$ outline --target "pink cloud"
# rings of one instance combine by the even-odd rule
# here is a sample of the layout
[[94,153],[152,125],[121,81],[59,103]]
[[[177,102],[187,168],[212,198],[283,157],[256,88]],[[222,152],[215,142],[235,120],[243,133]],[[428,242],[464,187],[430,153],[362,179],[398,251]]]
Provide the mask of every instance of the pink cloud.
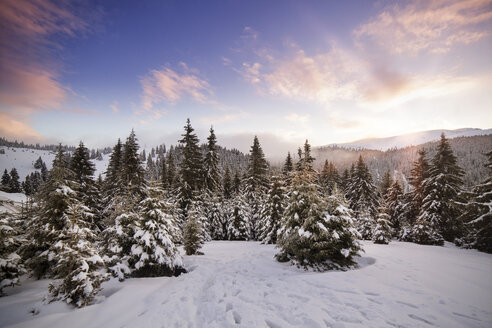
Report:
[[435,53],[447,52],[454,46],[458,44],[467,44],[478,41],[489,34],[487,27],[478,25],[492,19],[491,0],[452,0],[448,1],[436,0],[419,0],[411,2],[403,8],[397,5],[388,8],[370,21],[360,26],[354,33],[358,43],[373,43],[388,50],[391,54],[404,54],[415,55],[422,52]]

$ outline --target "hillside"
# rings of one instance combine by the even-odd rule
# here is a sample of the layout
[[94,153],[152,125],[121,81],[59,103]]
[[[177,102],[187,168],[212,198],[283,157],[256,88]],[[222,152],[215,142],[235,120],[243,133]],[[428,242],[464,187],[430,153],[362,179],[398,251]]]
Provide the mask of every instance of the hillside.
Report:
[[332,146],[336,146],[344,148],[357,148],[366,149],[383,150],[383,151],[394,148],[403,148],[411,146],[414,146],[430,142],[439,140],[441,134],[444,133],[448,139],[471,136],[484,135],[492,134],[492,129],[462,128],[463,129],[449,130],[431,130],[383,138],[371,138],[358,140],[353,142],[333,144]]
[[[438,142],[429,142],[420,145],[407,147],[399,149],[392,149],[385,151],[365,149],[349,149],[337,146],[328,146],[315,148],[313,154],[316,159],[315,163],[318,167],[322,166],[325,160],[332,161],[339,170],[349,169],[351,164],[356,161],[361,154],[377,180],[387,170],[392,171],[399,178],[405,182],[405,176],[408,176],[413,163],[417,157],[417,151],[422,148],[427,149],[429,160],[434,155]],[[472,186],[484,180],[487,175],[487,171],[484,165],[486,161],[484,154],[492,149],[492,135],[482,135],[484,136],[461,137],[448,140],[455,154],[458,158],[458,163],[465,171],[464,181],[467,186]]]

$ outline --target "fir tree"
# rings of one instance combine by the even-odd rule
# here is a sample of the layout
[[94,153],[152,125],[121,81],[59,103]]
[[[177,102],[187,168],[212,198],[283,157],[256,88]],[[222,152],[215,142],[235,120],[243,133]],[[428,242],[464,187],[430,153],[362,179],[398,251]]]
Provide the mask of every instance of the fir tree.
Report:
[[250,157],[248,165],[247,176],[245,183],[246,189],[251,192],[264,192],[268,185],[267,170],[268,172],[268,164],[266,160],[258,139],[255,135],[250,151]]
[[232,190],[234,194],[235,194],[239,193],[242,186],[242,183],[239,170],[236,170],[234,176],[232,187]]
[[438,147],[437,152],[433,159],[428,178],[424,182],[425,199],[423,199],[422,207],[419,216],[420,221],[424,220],[436,228],[445,240],[452,241],[461,234],[457,219],[460,213],[459,196],[463,182],[462,181],[463,171],[457,164],[457,158],[453,153],[448,141],[442,133],[440,143]]
[[184,226],[183,238],[183,244],[186,255],[204,255],[198,250],[204,245],[204,235],[202,223],[203,219],[201,218],[199,210],[195,208],[190,210],[190,214],[188,219]]
[[21,185],[19,181],[19,176],[17,171],[16,168],[12,168],[10,172],[9,191],[13,193],[17,193],[21,192]]
[[230,199],[232,196],[233,189],[231,177],[230,173],[229,166],[226,166],[224,174],[223,183],[223,197],[226,199]]
[[395,179],[392,183],[388,190],[387,189],[386,197],[383,201],[387,207],[387,213],[389,216],[388,220],[389,220],[393,229],[394,234],[398,236],[402,225],[400,221],[402,212],[402,206],[404,205],[402,200],[403,194],[401,187],[398,181]]
[[180,200],[180,205],[186,218],[187,215],[187,209],[195,197],[194,192],[200,190],[202,186],[202,176],[203,171],[202,162],[202,156],[199,147],[199,141],[192,127],[189,118],[184,128],[185,132],[182,136],[183,138],[178,142],[183,145],[183,157],[180,163],[180,184],[179,188]]
[[466,203],[465,211],[461,218],[460,218],[464,223],[466,233],[461,243],[462,244],[467,247],[472,247],[485,252],[492,253],[492,150],[485,155],[488,157],[488,163],[485,165],[488,169],[489,176],[484,182],[474,187],[467,204]]
[[287,156],[282,170],[284,175],[287,176],[291,172],[295,169],[294,168],[290,152],[289,151]]
[[122,164],[121,175],[123,183],[128,189],[131,197],[135,198],[136,201],[140,201],[145,197],[146,183],[144,177],[145,173],[141,164],[141,160],[138,155],[139,146],[137,140],[134,130],[132,130],[123,147],[122,158]]
[[167,183],[167,188],[171,190],[174,189],[176,180],[176,169],[174,157],[174,152],[172,146],[168,153],[168,160]]
[[8,190],[10,183],[11,178],[7,170],[8,169],[5,169],[3,175],[2,174],[1,184],[4,188]]
[[391,186],[392,182],[392,178],[389,170],[387,170],[383,175],[380,185],[380,192],[382,199],[385,199],[387,197],[388,191]]
[[277,233],[281,227],[281,223],[285,206],[285,198],[282,180],[280,177],[274,176],[271,180],[270,189],[267,197],[265,206],[262,211],[261,215],[260,234],[259,240],[263,243],[268,244],[275,244],[277,241]]
[[164,155],[161,159],[161,176],[160,174],[161,185],[164,190],[168,189],[168,182],[169,184],[168,176],[168,172],[165,158]]
[[247,205],[243,193],[237,193],[234,197],[230,202],[228,217],[227,235],[229,240],[248,240],[248,219],[246,215],[245,209]]
[[91,303],[94,297],[100,289],[100,284],[106,279],[105,275],[97,271],[103,264],[95,245],[96,236],[93,231],[92,219],[93,213],[79,200],[75,191],[78,187],[74,173],[68,166],[67,159],[60,145],[47,181],[43,186],[39,201],[39,212],[30,223],[28,233],[28,243],[23,248],[23,255],[27,259],[26,263],[37,278],[45,276],[61,280],[57,280],[50,285],[50,294],[53,299],[62,299],[76,306],[83,306]]
[[22,240],[19,235],[20,235],[12,216],[7,213],[0,213],[0,296],[3,296],[3,288],[18,285],[20,284],[19,280],[19,276],[25,272],[25,269],[22,263],[21,258],[18,254],[17,251],[23,241]]
[[285,212],[286,220],[281,230],[278,243],[282,251],[276,256],[279,261],[292,261],[299,266],[310,267],[315,270],[338,269],[355,265],[353,258],[360,251],[360,246],[356,239],[358,235],[356,230],[352,226],[351,211],[344,207],[342,197],[339,193],[335,196],[331,196],[328,204],[319,194],[315,182],[315,174],[309,170],[309,165],[303,164],[304,170],[297,172],[293,179],[288,199],[288,205]]
[[210,192],[216,192],[220,190],[221,186],[219,167],[219,158],[216,145],[217,141],[213,128],[211,126],[207,146],[207,151],[205,156],[203,165],[204,173],[204,188]]
[[374,228],[372,235],[372,239],[374,243],[379,244],[387,244],[391,241],[392,231],[390,219],[390,215],[388,213],[388,209],[384,203],[379,207],[379,211]]

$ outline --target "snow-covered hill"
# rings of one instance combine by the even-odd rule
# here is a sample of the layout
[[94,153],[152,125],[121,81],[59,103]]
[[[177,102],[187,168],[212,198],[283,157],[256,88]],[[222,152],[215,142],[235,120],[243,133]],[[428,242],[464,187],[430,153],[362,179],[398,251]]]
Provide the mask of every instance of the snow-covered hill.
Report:
[[0,298],[0,327],[188,327],[263,327],[267,328],[296,327],[492,327],[492,255],[470,250],[459,249],[449,243],[445,247],[425,246],[395,241],[387,246],[364,242],[365,254],[359,260],[361,268],[344,272],[307,272],[274,260],[274,246],[250,242],[209,242],[203,249],[205,256],[185,256],[185,265],[190,272],[175,278],[147,278],[129,279],[122,283],[115,280],[105,283],[100,303],[77,311],[60,302],[42,305],[42,299],[47,290],[48,280],[24,281],[22,286],[7,289],[8,296]]
[[[0,146],[0,149],[4,150],[5,154],[0,154],[0,173],[1,175],[6,168],[9,173],[12,168],[16,168],[20,177],[20,181],[24,181],[26,176],[35,171],[34,163],[40,156],[45,163],[48,169],[51,169],[53,160],[54,160],[56,154],[55,152],[43,150],[26,148],[19,148]],[[92,160],[96,166],[96,170],[95,177],[103,173],[106,169],[109,159],[109,154],[107,155],[102,154],[104,160]]]
[[448,130],[434,130],[424,131],[408,134],[383,138],[375,138],[363,139],[346,143],[332,144],[340,147],[349,148],[359,148],[381,150],[385,150],[393,148],[401,148],[409,146],[422,144],[428,142],[435,141],[440,139],[440,135],[444,132],[447,138],[450,139],[458,137],[492,134],[492,129],[462,128],[464,129]]

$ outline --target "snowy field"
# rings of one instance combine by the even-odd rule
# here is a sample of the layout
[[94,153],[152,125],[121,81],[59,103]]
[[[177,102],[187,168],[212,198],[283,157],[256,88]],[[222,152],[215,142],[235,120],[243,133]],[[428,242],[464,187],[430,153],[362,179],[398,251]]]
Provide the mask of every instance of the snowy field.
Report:
[[[48,170],[52,169],[52,163],[55,157],[56,153],[50,151],[25,148],[18,148],[1,146],[0,149],[4,149],[5,154],[0,154],[0,174],[2,174],[6,168],[9,173],[12,168],[16,168],[20,177],[19,181],[24,181],[26,176],[35,171],[34,163],[40,156],[45,163]],[[108,164],[110,155],[101,154],[104,160],[91,160],[95,165],[96,171],[94,175],[97,179],[98,174],[103,174]]]
[[462,250],[451,245],[436,247],[397,242],[386,245],[365,244],[366,255],[359,259],[362,268],[345,272],[307,272],[286,264],[276,262],[273,257],[276,252],[274,247],[252,242],[212,242],[204,245],[205,256],[185,256],[186,267],[190,272],[176,278],[150,278],[130,279],[122,283],[114,280],[105,283],[99,303],[76,311],[63,303],[42,304],[41,299],[46,292],[49,281],[23,281],[23,286],[5,289],[10,296],[0,298],[0,326],[25,327],[263,327],[271,328],[288,327],[492,327],[492,255],[470,250]]

